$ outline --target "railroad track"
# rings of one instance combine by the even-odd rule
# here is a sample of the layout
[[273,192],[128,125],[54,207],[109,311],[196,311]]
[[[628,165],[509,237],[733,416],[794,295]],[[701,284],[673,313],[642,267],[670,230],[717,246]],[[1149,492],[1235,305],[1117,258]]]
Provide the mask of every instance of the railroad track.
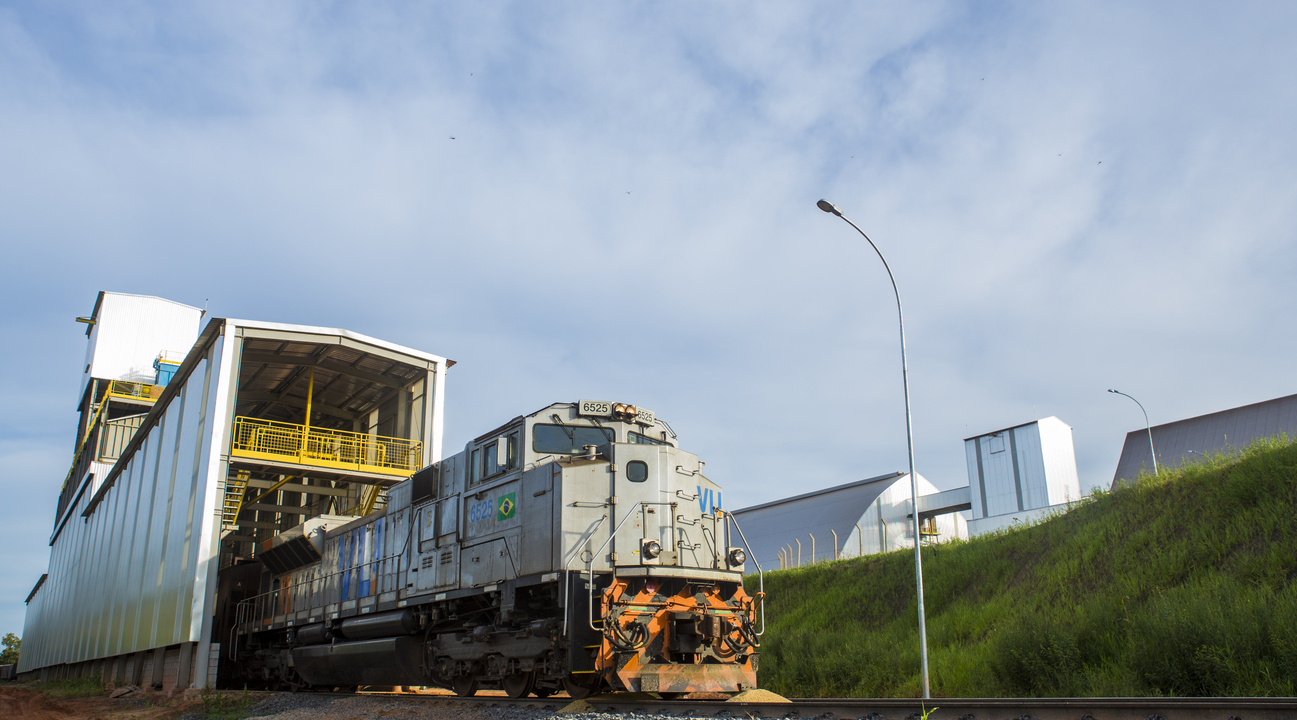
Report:
[[[1297,720],[1297,698],[1060,698],[1026,699],[981,698],[940,698],[924,702],[914,699],[799,699],[787,703],[729,702],[714,700],[659,700],[633,696],[625,698],[604,695],[585,699],[593,711],[607,714],[644,713],[682,717],[762,718],[902,720],[1092,720]],[[566,697],[512,699],[504,696],[479,696],[464,698],[451,695],[426,695],[395,693],[365,693],[402,697],[415,701],[435,701],[487,707],[522,708],[558,711],[574,701]]]

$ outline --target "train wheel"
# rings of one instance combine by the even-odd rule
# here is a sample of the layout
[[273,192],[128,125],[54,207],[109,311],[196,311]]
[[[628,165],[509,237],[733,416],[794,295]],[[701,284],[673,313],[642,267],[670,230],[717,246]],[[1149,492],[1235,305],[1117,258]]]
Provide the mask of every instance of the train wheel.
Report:
[[595,688],[580,684],[572,679],[571,674],[563,678],[563,687],[571,698],[575,700],[584,698],[594,694]]
[[474,696],[477,691],[478,687],[477,676],[458,676],[452,682],[452,688],[456,695],[462,697]]
[[510,698],[518,699],[526,696],[534,690],[536,683],[536,672],[524,672],[518,674],[505,676],[501,680],[501,684],[502,688]]

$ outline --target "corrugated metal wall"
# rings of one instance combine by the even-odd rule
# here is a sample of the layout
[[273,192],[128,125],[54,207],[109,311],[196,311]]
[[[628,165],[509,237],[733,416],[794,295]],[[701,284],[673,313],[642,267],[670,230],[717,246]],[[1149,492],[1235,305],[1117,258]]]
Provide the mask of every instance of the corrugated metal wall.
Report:
[[186,354],[198,336],[202,313],[199,309],[157,297],[105,292],[101,300],[95,325],[91,327],[86,359],[87,370],[83,374],[79,391],[83,393],[89,378],[128,380],[152,384],[155,372],[151,364],[160,352],[166,350]]
[[[195,344],[192,336],[185,342],[194,348],[115,466],[93,463],[75,490],[78,494],[52,538],[49,576],[28,603],[20,673],[36,669],[55,673],[77,669],[53,668],[116,656],[118,666],[130,654],[194,641],[194,677],[214,683],[216,643],[208,642],[213,608],[209,606],[217,572],[220,497],[228,467],[221,454],[226,451],[236,393],[237,362],[243,335],[317,340],[322,335],[384,355],[428,368],[417,411],[429,462],[439,459],[446,360],[340,330],[212,319]],[[159,300],[137,296],[120,296],[144,302]]]
[[84,492],[52,545],[49,578],[28,606],[20,672],[61,663],[75,663],[200,639],[211,548],[210,528],[215,502],[212,449],[214,429],[219,432],[219,379],[224,342],[214,342],[165,407],[134,452],[119,463],[123,470],[87,517],[81,517],[96,493]]
[[977,519],[1027,511],[1080,499],[1070,426],[1051,416],[1038,421],[965,440],[972,510],[972,518]]
[[[1193,459],[1194,455],[1227,451],[1245,447],[1254,440],[1284,433],[1297,438],[1297,394],[1152,427],[1153,440],[1159,463],[1169,468]],[[1132,480],[1142,471],[1153,472],[1148,430],[1141,428],[1127,433],[1112,484],[1114,488],[1124,480]]]

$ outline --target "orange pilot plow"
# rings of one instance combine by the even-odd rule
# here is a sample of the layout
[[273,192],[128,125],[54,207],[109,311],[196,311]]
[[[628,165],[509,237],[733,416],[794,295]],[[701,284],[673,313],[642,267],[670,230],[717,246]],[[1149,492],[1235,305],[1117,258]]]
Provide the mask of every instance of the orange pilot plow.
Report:
[[755,630],[756,603],[737,582],[706,583],[679,578],[618,578],[602,593],[603,637],[595,667],[611,685],[631,690],[671,695],[696,692],[734,693],[755,688],[760,643]]

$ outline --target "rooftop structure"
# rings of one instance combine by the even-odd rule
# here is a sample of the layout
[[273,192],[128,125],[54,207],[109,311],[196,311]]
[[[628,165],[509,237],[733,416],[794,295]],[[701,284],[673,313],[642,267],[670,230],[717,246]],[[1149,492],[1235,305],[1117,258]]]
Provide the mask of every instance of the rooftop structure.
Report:
[[102,292],[88,321],[88,346],[74,456],[55,512],[49,570],[29,595],[19,673],[40,672],[40,678],[93,673],[182,688],[210,686],[221,641],[210,632],[214,616],[229,609],[215,607],[217,568],[257,557],[279,533],[314,517],[359,517],[385,501],[384,489],[441,457],[445,375],[451,360],[339,329],[213,318],[198,332],[202,311],[158,298]]

